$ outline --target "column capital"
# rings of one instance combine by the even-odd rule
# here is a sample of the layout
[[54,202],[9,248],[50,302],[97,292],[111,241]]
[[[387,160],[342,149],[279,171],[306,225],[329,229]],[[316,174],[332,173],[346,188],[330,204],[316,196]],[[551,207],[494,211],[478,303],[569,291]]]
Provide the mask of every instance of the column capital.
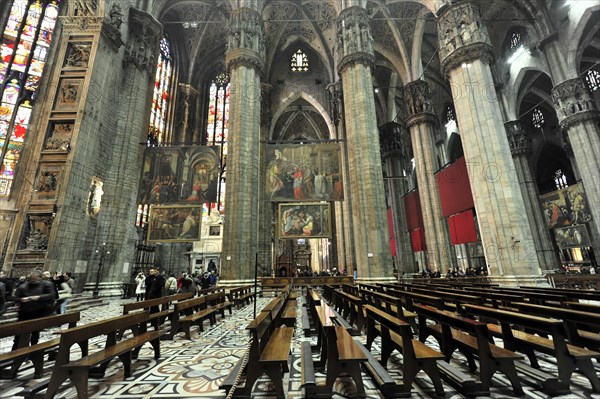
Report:
[[523,155],[527,155],[531,153],[531,141],[526,131],[522,128],[522,124],[518,119],[513,121],[509,121],[504,124],[506,131],[511,152],[512,156]]
[[255,68],[260,72],[264,68],[265,60],[265,52],[266,48],[261,16],[256,10],[249,8],[242,7],[234,10],[231,15],[226,57],[226,64],[228,69],[237,65],[242,65]]
[[429,85],[425,80],[417,80],[404,85],[404,93],[406,104],[407,114],[408,112],[407,125],[409,128],[417,124],[426,123],[436,124],[437,122],[431,100]]
[[338,71],[340,74],[348,67],[357,64],[363,64],[372,68],[374,66],[373,43],[373,38],[371,32],[367,10],[361,7],[355,6],[344,9],[337,18],[337,41]]
[[572,126],[585,121],[600,118],[600,114],[597,109],[595,103],[581,78],[573,78],[565,81],[555,86],[552,90],[552,97],[555,107],[560,125],[563,129],[567,129]]
[[494,51],[488,34],[483,22],[480,10],[476,3],[470,0],[456,2],[440,9],[438,16],[438,37],[442,74],[447,75],[449,71],[471,61],[478,60],[491,64],[494,57]]
[[163,32],[162,25],[151,15],[143,11],[134,8],[130,8],[129,15],[129,38],[128,38],[123,61],[124,65],[132,65],[141,70],[145,70],[151,78],[153,74],[156,67],[156,60],[159,43],[162,37]]

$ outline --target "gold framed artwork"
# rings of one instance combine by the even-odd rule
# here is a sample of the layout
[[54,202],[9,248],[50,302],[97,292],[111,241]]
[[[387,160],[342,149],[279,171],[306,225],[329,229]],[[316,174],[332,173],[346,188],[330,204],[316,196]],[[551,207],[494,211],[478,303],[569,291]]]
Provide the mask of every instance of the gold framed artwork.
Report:
[[326,202],[316,202],[314,203],[285,203],[279,204],[278,213],[278,235],[280,239],[293,238],[331,238],[331,224],[330,203]]
[[148,231],[148,241],[157,242],[184,242],[199,241],[201,236],[201,227],[202,205],[152,205],[150,208]]

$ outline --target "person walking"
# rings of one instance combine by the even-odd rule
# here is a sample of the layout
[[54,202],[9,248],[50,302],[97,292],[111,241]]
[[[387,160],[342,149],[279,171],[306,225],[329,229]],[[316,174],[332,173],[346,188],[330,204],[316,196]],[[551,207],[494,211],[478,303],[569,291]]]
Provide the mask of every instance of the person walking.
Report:
[[[164,289],[166,282],[165,277],[160,273],[158,269],[153,267],[149,270],[149,275],[146,279],[146,299],[157,299],[162,297],[164,293]],[[152,306],[150,309],[150,313],[155,313],[159,312],[159,306]]]
[[174,274],[171,274],[167,280],[166,281],[165,286],[165,290],[167,295],[174,295],[176,292],[178,287],[177,286],[178,284]]
[[[38,270],[33,270],[29,276],[29,280],[25,283],[20,285],[16,290],[14,299],[18,309],[18,321],[23,321],[35,319],[48,316],[54,312],[55,300],[55,290],[52,282],[42,279],[42,272]],[[37,344],[39,339],[39,331],[32,332],[30,341],[32,346]],[[19,347],[18,337],[14,337],[13,350]]]
[[137,284],[135,292],[137,301],[141,301],[144,300],[146,289],[145,281],[146,279],[145,275],[141,272],[136,276],[136,280]]

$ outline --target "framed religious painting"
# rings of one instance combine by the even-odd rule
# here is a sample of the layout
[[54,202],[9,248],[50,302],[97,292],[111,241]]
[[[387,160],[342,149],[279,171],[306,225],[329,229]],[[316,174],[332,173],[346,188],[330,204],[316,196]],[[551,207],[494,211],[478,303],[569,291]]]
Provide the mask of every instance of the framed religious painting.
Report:
[[201,236],[201,228],[202,206],[192,205],[151,205],[150,210],[148,229],[148,241],[157,242],[184,242],[199,241]]
[[331,231],[331,224],[330,203],[326,202],[317,202],[315,203],[291,203],[279,204],[278,217],[278,235],[280,239],[311,238],[330,238],[332,234]]

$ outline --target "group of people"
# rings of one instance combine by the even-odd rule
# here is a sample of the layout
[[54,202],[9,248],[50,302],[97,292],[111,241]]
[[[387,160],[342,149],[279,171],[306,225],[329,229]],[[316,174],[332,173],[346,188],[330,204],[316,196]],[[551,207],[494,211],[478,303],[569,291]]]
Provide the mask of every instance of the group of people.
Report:
[[159,298],[165,295],[170,295],[189,292],[195,293],[203,289],[211,288],[216,286],[218,281],[218,275],[212,259],[206,273],[195,273],[189,274],[183,270],[176,279],[175,274],[171,274],[168,278],[156,268],[151,268],[147,277],[144,273],[139,272],[135,279],[137,284],[135,292],[137,301]]

